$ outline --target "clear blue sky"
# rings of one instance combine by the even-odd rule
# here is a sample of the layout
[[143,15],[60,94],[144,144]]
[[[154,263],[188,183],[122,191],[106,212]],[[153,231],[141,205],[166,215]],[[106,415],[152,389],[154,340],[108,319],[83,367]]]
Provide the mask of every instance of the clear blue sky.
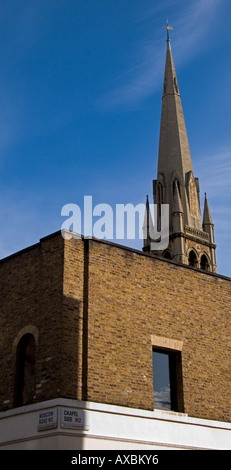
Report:
[[[1,0],[0,31],[0,188],[1,192],[0,213],[1,221],[0,254],[2,258],[37,242],[43,237],[60,229],[62,224],[61,209],[64,204],[75,203],[82,207],[84,195],[93,195],[93,204],[106,203],[113,207],[118,203],[144,203],[147,193],[152,199],[152,179],[156,178],[161,102],[166,46],[166,32],[163,28],[167,18],[174,29],[171,33],[171,44],[182,100],[195,176],[199,177],[202,201],[206,191],[215,225],[218,272],[225,275],[231,275],[230,233],[231,227],[231,140],[230,127],[231,37],[230,33],[231,13],[231,0],[162,0]],[[141,249],[143,243],[131,241],[130,246]]]

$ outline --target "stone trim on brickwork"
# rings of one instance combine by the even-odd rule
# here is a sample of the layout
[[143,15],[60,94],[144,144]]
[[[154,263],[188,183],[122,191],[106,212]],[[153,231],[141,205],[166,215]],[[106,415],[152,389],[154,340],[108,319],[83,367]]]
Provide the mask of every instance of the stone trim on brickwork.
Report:
[[159,336],[153,335],[151,335],[151,342],[153,347],[156,347],[171,350],[178,351],[182,351],[183,347],[183,341],[177,340]]
[[13,342],[12,349],[12,353],[16,353],[17,347],[20,340],[25,334],[31,334],[34,336],[36,345],[37,345],[38,341],[38,329],[36,326],[32,325],[27,325],[19,331]]

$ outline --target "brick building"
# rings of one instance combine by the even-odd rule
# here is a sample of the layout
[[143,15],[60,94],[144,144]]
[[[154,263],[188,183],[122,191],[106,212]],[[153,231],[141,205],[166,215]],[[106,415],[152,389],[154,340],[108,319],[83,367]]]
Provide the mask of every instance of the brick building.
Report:
[[[215,449],[230,448],[231,411],[230,406],[230,279],[216,273],[213,225],[206,198],[203,225],[200,221],[198,184],[191,170],[184,172],[159,172],[155,189],[163,183],[163,188],[155,193],[167,198],[156,203],[168,202],[171,208],[170,217],[170,244],[168,250],[160,254],[150,251],[150,239],[145,239],[143,252],[98,239],[77,238],[65,239],[60,231],[42,239],[39,243],[0,261],[0,364],[1,370],[0,393],[0,444],[3,449],[78,449],[115,448],[147,449],[160,448]],[[169,41],[167,37],[166,70],[176,89],[168,93],[169,82],[164,82],[164,108],[182,112]],[[177,128],[184,142],[181,147],[185,149],[186,133]],[[181,163],[186,154],[178,148]],[[176,228],[176,217],[182,226]],[[195,255],[194,262],[190,256],[192,250]],[[187,150],[187,162],[192,161]],[[172,123],[166,126],[170,132]]]

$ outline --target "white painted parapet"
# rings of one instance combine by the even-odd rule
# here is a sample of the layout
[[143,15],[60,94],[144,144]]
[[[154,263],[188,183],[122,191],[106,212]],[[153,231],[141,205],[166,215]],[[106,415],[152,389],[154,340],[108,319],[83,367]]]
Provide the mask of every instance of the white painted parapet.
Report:
[[189,417],[184,414],[156,410],[149,411],[90,402],[84,402],[59,398],[6,411],[0,413],[0,449],[57,450],[79,449],[84,450],[133,449],[137,450],[176,449],[226,450],[231,449],[231,423],[207,420]]

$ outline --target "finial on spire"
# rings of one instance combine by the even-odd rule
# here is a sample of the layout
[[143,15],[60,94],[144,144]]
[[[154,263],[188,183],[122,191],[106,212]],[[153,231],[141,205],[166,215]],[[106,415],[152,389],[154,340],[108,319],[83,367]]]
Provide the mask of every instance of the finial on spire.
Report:
[[170,42],[169,31],[169,30],[173,30],[173,27],[169,26],[168,22],[168,18],[166,22],[166,26],[167,27],[162,27],[165,29],[166,28],[167,32],[167,40],[166,40],[168,44]]

